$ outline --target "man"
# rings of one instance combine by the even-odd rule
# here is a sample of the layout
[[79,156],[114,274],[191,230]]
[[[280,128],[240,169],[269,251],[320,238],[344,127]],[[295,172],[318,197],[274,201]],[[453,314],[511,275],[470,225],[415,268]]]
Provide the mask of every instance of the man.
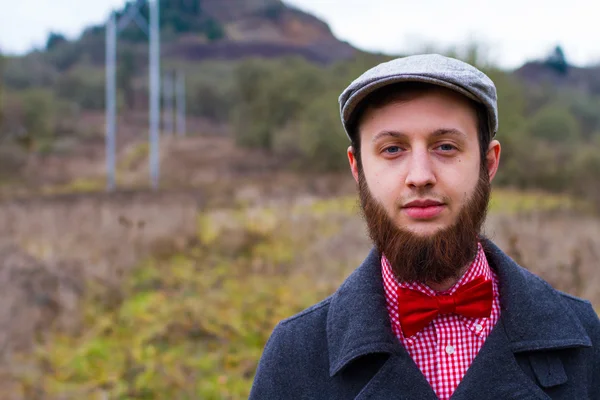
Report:
[[251,399],[600,399],[600,322],[590,303],[560,292],[518,265],[480,233],[486,214],[491,184],[499,165],[501,146],[495,138],[498,122],[495,85],[485,74],[464,62],[436,55],[422,55],[397,59],[372,68],[356,80],[340,95],[341,119],[351,142],[347,155],[358,187],[362,210],[374,247],[366,259],[330,298],[278,324],[264,350],[251,393]]

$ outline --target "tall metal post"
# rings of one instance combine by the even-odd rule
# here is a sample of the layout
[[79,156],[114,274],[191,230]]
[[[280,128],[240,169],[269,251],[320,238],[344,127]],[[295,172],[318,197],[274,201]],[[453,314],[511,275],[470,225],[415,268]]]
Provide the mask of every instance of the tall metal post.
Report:
[[110,18],[107,24],[106,33],[106,127],[106,154],[107,176],[107,191],[113,191],[116,186],[115,176],[116,128],[116,38],[117,40],[116,21],[115,14],[112,12]]
[[186,125],[186,102],[185,79],[185,73],[180,69],[177,73],[176,82],[176,88],[177,96],[176,94],[177,116],[177,132],[178,136],[185,136],[187,128]]
[[[150,144],[149,165],[151,185],[156,190],[159,185],[160,151],[159,147],[160,111],[160,57],[159,0],[137,0],[128,4],[127,11],[117,23],[116,13],[111,13],[106,29],[106,151],[107,173],[107,188],[111,191],[115,189],[116,133],[116,58],[117,34],[133,22],[150,37],[149,78],[150,83],[149,110],[150,133],[149,138]],[[150,9],[150,21],[149,25],[140,12],[140,8],[145,6],[147,1]]]
[[150,12],[150,71],[149,75],[150,85],[150,111],[149,115],[150,129],[150,143],[149,166],[150,171],[152,188],[156,190],[159,186],[160,160],[160,139],[159,135],[160,111],[160,49],[159,26],[159,0],[149,0]]
[[172,136],[174,132],[174,89],[175,91],[173,75],[171,72],[166,72],[168,73],[163,74],[163,101],[164,99],[163,108],[163,133],[168,136]]

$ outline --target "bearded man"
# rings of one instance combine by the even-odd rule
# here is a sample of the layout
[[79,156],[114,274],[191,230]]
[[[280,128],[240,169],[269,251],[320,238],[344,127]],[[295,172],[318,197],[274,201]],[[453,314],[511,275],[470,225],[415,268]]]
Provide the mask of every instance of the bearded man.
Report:
[[362,211],[375,248],[332,296],[277,325],[263,352],[251,392],[251,399],[600,399],[600,322],[590,303],[558,291],[518,265],[480,233],[490,197],[490,185],[499,167],[501,144],[494,139],[498,126],[496,87],[486,75],[467,63],[438,55],[421,55],[397,59],[372,68],[349,85],[339,98],[342,122],[351,143],[347,153],[353,177],[357,183]]

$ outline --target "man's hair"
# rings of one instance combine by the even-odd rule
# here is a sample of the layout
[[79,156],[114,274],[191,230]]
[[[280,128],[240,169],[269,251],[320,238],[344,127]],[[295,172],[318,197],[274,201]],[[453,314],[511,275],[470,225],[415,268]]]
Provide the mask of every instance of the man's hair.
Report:
[[[373,92],[363,99],[355,111],[349,126],[349,132],[351,139],[351,145],[360,170],[362,167],[361,152],[360,143],[360,125],[366,111],[371,108],[378,109],[396,101],[409,100],[420,94],[427,93],[444,89],[440,86],[426,83],[416,82],[401,82],[403,83],[392,84]],[[487,111],[483,105],[465,97],[476,111],[478,124],[478,135],[480,152],[481,168],[485,166],[487,150],[491,141],[491,133],[489,127]]]

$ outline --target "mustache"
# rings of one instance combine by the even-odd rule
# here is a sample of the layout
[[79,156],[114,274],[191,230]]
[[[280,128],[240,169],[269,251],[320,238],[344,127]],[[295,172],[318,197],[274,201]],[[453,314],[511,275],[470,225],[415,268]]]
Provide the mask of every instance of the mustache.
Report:
[[432,193],[425,193],[415,196],[413,195],[399,198],[394,202],[395,206],[399,209],[407,207],[410,203],[424,201],[424,200],[431,201],[436,203],[445,204],[450,204],[451,200],[448,196],[440,195]]

